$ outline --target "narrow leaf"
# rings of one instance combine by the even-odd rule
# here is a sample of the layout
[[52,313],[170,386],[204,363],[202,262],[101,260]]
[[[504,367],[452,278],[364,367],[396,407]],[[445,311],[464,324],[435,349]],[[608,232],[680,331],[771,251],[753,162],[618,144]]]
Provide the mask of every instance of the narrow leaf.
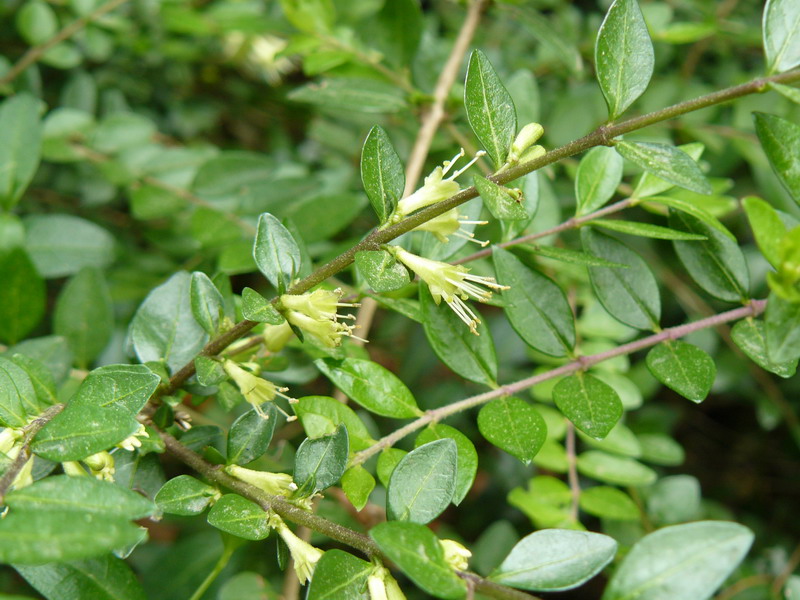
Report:
[[595,61],[599,84],[608,105],[610,120],[614,120],[628,108],[646,89],[652,75],[654,66],[654,51],[643,16],[636,0],[615,0],[608,11],[598,33],[595,48]]
[[800,64],[800,11],[793,0],[767,0],[763,15],[763,40],[768,74],[784,72]]
[[620,486],[644,486],[649,485],[656,481],[657,475],[655,471],[631,458],[617,456],[598,450],[590,450],[578,456],[577,466],[580,473],[590,478]]
[[403,194],[405,183],[405,175],[402,163],[387,134],[381,127],[376,125],[370,131],[364,143],[361,156],[361,173],[362,183],[372,206],[376,213],[381,224],[385,222],[394,210],[397,202]]
[[584,215],[595,211],[603,206],[614,194],[622,178],[623,170],[623,161],[620,155],[613,148],[605,147],[596,147],[589,151],[580,161],[575,180],[575,192],[577,203],[576,215]]
[[302,488],[312,477],[314,482],[312,493],[318,492],[326,489],[337,483],[346,469],[349,452],[349,443],[347,431],[344,425],[340,425],[334,433],[314,439],[305,439],[297,450],[294,477],[295,482]]
[[549,355],[559,357],[567,356],[575,346],[575,330],[573,314],[565,295],[559,286],[549,278],[537,271],[526,266],[511,253],[499,247],[493,247],[493,259],[498,280],[511,282],[510,289],[503,291],[504,309],[514,329],[526,343],[537,350]]
[[0,105],[0,129],[3,133],[3,142],[0,146],[0,206],[8,211],[17,203],[32,179],[39,165],[41,146],[41,127],[39,115],[40,100],[29,93],[23,92],[12,95]]
[[478,464],[478,454],[472,441],[465,435],[453,427],[443,424],[432,424],[422,430],[415,440],[415,447],[419,447],[432,441],[443,439],[451,439],[456,443],[457,451],[457,469],[455,490],[452,501],[457,507],[465,497],[471,488],[476,476]]
[[249,410],[242,415],[232,424],[228,434],[227,445],[227,460],[228,464],[244,465],[262,456],[268,449],[275,427],[278,414],[277,408],[273,402],[266,402],[261,405],[261,414],[254,409]]
[[800,358],[800,304],[787,301],[773,292],[769,297],[765,317],[765,338],[768,358],[772,361],[778,363],[793,361]]
[[260,214],[253,250],[253,256],[259,269],[271,284],[281,293],[286,290],[301,267],[301,256],[299,247],[291,234],[276,217],[269,213]]
[[696,234],[646,223],[613,219],[615,220],[593,220],[585,224],[623,233],[642,237],[658,239],[690,241],[707,239],[704,235]]
[[780,261],[780,242],[786,234],[787,229],[777,212],[771,205],[757,197],[752,196],[744,199],[742,203],[748,218],[754,237],[759,248],[766,259],[773,267],[778,268]]
[[[769,114],[757,112],[754,115],[756,131],[762,147],[776,175],[796,203],[800,204],[800,126],[788,120]],[[796,11],[795,24],[800,29],[800,11]],[[800,31],[798,31],[797,38],[800,46]]]
[[192,314],[197,322],[209,336],[215,335],[218,329],[221,317],[224,311],[222,295],[206,274],[201,272],[193,272],[190,281],[190,299]]
[[5,253],[0,253],[0,279],[3,291],[0,295],[0,341],[13,344],[24,338],[41,320],[44,314],[46,297],[45,284],[28,255],[22,248],[15,248]]
[[470,57],[465,84],[464,101],[470,126],[497,168],[504,164],[517,130],[516,111],[511,96],[503,85],[487,57],[479,50],[475,50]]
[[529,219],[528,213],[520,198],[514,198],[509,191],[505,188],[484,177],[477,175],[473,177],[473,184],[483,200],[487,208],[496,219],[509,221]]

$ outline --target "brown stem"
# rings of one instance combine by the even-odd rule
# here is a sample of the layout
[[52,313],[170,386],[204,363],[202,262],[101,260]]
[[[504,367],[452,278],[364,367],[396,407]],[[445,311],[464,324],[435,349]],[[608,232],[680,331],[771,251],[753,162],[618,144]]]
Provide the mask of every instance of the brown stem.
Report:
[[444,67],[440,74],[435,87],[433,103],[425,114],[407,163],[406,170],[406,181],[403,196],[411,194],[416,188],[416,184],[422,172],[434,136],[445,116],[444,106],[460,69],[465,54],[473,38],[479,22],[480,16],[486,5],[486,0],[474,0],[469,7],[467,15]]
[[22,469],[28,461],[31,455],[30,450],[30,445],[37,433],[64,408],[64,404],[57,404],[50,407],[35,419],[23,428],[25,432],[24,439],[18,455],[0,480],[0,505],[2,505],[5,495]]
[[495,398],[513,394],[548,380],[581,371],[606,360],[638,351],[668,340],[678,339],[691,333],[723,323],[761,314],[766,306],[766,300],[752,300],[749,305],[718,314],[698,321],[666,329],[656,334],[625,344],[604,352],[582,357],[546,372],[488,391],[437,409],[427,411],[424,415],[386,436],[368,448],[357,453],[350,462],[351,466],[361,464],[384,449],[393,446],[397,441],[431,423],[486,403]]
[[30,48],[21,58],[0,80],[0,87],[10,83],[30,66],[38,61],[48,50],[71,37],[90,23],[125,3],[128,0],[111,0],[97,8],[89,14],[79,18],[65,26],[51,38],[41,44]]

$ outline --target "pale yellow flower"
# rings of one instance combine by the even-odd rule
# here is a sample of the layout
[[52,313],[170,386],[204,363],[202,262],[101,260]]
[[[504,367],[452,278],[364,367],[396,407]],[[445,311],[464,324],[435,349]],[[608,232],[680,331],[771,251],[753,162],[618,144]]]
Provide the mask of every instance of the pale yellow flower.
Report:
[[264,491],[269,494],[277,496],[288,496],[297,489],[297,485],[293,481],[292,476],[284,473],[276,473],[252,470],[235,465],[227,465],[224,470],[229,474]]
[[307,542],[296,536],[286,524],[281,517],[272,512],[269,519],[270,526],[274,528],[286,544],[288,548],[293,561],[295,571],[299,581],[303,584],[310,580],[312,576],[317,563],[324,553]]

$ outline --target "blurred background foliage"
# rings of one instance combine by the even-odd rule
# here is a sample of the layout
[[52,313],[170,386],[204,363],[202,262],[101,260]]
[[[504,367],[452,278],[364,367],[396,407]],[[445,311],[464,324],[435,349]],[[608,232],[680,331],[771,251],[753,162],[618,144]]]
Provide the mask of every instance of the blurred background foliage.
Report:
[[[0,215],[0,248],[22,244],[43,282],[43,310],[27,330],[6,334],[5,344],[57,334],[69,338],[76,369],[129,360],[125,331],[135,310],[149,291],[179,269],[204,271],[238,294],[246,285],[271,296],[250,255],[256,220],[265,211],[289,221],[316,265],[356,243],[376,224],[360,182],[359,160],[363,139],[375,123],[385,127],[402,158],[407,157],[438,76],[464,18],[465,4],[449,0],[305,0],[130,0],[54,47],[11,83],[3,79],[21,54],[102,5],[97,0],[8,0],[0,5],[0,95],[27,91],[42,100],[42,162],[27,193],[14,211]],[[614,535],[624,547],[650,527],[705,518],[736,519],[755,530],[757,543],[736,577],[755,577],[736,599],[772,599],[771,576],[782,572],[800,535],[796,514],[800,493],[796,414],[799,380],[779,380],[746,361],[723,328],[694,334],[690,341],[713,355],[718,371],[712,394],[703,405],[690,404],[656,382],[638,355],[605,362],[595,372],[622,393],[637,450],[626,450],[632,457],[655,452],[660,480],[632,499],[645,511],[643,519],[623,522],[581,513],[582,525]],[[548,150],[585,134],[605,120],[605,105],[592,70],[594,39],[608,1],[515,0],[491,3],[472,45],[485,51],[515,100],[520,122],[541,121]],[[642,0],[641,5],[655,46],[656,68],[650,87],[631,109],[639,114],[757,77],[763,70],[760,0]],[[550,449],[529,468],[481,439],[472,414],[448,421],[475,442],[480,456],[477,481],[457,512],[453,508],[436,522],[438,535],[469,541],[476,571],[489,573],[517,539],[538,527],[569,524],[569,498],[557,426]],[[709,197],[673,189],[723,220],[743,244],[758,297],[765,297],[764,274],[769,267],[754,246],[737,200],[752,193],[791,214],[799,213],[771,171],[753,132],[752,110],[765,111],[798,121],[800,107],[775,92],[699,111],[632,134],[631,139],[705,144],[702,161],[716,192]],[[152,599],[187,598],[216,562],[223,544],[201,519],[173,517],[150,527],[151,541],[130,557]],[[439,364],[417,322],[381,307],[364,352],[397,374],[413,391],[422,409],[434,408],[479,391]],[[661,280],[665,327],[723,310],[728,306],[699,291],[682,271],[669,242],[637,238],[632,242]],[[613,321],[593,299],[584,266],[538,259],[580,308],[578,327],[583,353],[602,351],[633,337],[634,331]],[[204,598],[274,598],[282,583],[271,538],[253,551],[240,550]],[[92,347],[79,346],[57,315],[69,282],[86,267],[98,279],[91,285],[108,290],[111,310],[99,315]],[[538,175],[538,213],[525,231],[545,230],[574,214],[577,159],[567,159]],[[522,344],[499,309],[483,309],[497,349],[501,381],[512,381],[557,363]],[[462,146],[472,153],[477,147],[463,109],[463,78],[459,78],[447,103],[447,120],[437,133],[427,165],[432,168]],[[332,393],[297,344],[269,364],[273,379],[292,386],[293,396]],[[190,398],[199,446],[220,438],[214,426],[227,426],[244,408]],[[151,493],[183,467],[151,453],[116,471]],[[301,430],[287,427],[260,466],[289,469]],[[357,528],[364,527],[336,501],[325,501],[319,513]],[[32,594],[13,570],[0,569],[0,592]],[[359,411],[376,438],[397,424]],[[597,582],[559,597],[596,598],[602,586]],[[530,392],[548,417],[550,383]],[[661,216],[630,208],[625,218],[661,223]],[[575,233],[547,243],[579,248]],[[477,237],[499,240],[504,233],[490,226]],[[359,286],[356,273],[340,274],[344,285]],[[64,372],[61,396],[75,390]]]

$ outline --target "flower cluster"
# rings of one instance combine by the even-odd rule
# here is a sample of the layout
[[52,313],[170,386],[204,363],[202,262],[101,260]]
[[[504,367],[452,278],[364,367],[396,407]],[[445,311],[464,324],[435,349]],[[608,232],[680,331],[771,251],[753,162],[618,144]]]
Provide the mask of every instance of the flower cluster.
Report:
[[[263,418],[268,418],[267,414],[262,411],[261,404],[274,401],[277,396],[283,397],[291,403],[298,402],[283,393],[289,388],[279,388],[274,383],[262,378],[229,359],[225,359],[222,364],[225,371],[231,378],[237,386],[247,402],[251,404],[259,415]],[[295,416],[288,415],[278,407],[289,421],[296,420]],[[257,365],[251,365],[254,369],[258,369]]]
[[280,299],[284,314],[289,324],[311,335],[324,346],[331,348],[339,346],[344,336],[360,339],[352,333],[356,326],[342,322],[342,319],[356,319],[351,315],[340,316],[336,311],[341,307],[351,308],[359,305],[352,303],[340,302],[343,293],[341,289],[331,290],[318,289],[313,292],[298,295],[284,294]]
[[386,248],[393,253],[397,260],[406,266],[424,281],[428,286],[434,300],[438,305],[443,298],[448,305],[469,328],[472,333],[478,335],[477,326],[480,322],[477,316],[464,301],[472,298],[481,302],[486,302],[492,297],[492,290],[503,290],[509,287],[498,284],[494,278],[470,274],[468,269],[459,265],[454,265],[421,257],[411,253],[398,246],[391,246]]

